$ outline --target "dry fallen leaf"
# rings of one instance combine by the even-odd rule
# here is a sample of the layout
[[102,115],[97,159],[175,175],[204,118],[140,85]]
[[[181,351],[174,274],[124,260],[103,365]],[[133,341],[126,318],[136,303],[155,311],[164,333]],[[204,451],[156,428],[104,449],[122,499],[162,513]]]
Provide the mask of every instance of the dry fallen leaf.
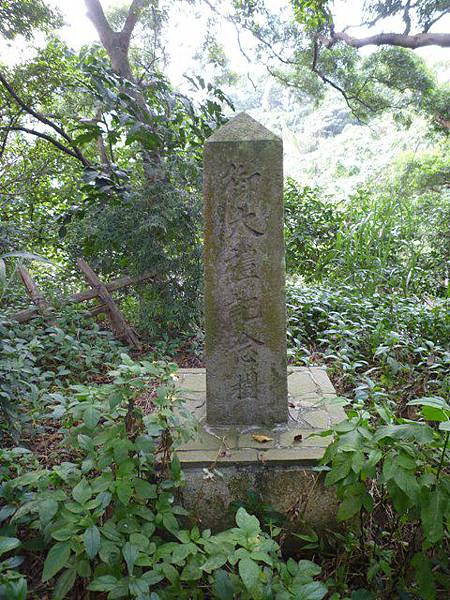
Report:
[[265,443],[269,442],[273,440],[274,439],[265,435],[255,434],[253,434],[252,437],[256,442],[261,443]]

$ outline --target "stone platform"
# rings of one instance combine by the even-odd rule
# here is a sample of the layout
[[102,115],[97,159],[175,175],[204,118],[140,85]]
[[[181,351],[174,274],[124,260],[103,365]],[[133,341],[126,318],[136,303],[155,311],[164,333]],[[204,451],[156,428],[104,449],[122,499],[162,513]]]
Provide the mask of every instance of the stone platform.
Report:
[[203,526],[219,530],[232,524],[232,517],[228,509],[231,501],[244,499],[248,491],[254,491],[260,494],[264,502],[281,512],[292,515],[294,510],[293,528],[301,522],[307,522],[318,528],[328,526],[334,521],[336,501],[332,492],[323,486],[321,474],[313,470],[322,456],[330,438],[314,435],[345,419],[346,415],[336,398],[336,393],[324,369],[316,367],[293,367],[288,369],[288,383],[289,423],[270,429],[255,427],[238,428],[233,426],[212,429],[205,423],[206,405],[206,378],[204,369],[182,369],[178,370],[180,396],[186,400],[187,407],[198,422],[198,432],[195,439],[179,447],[178,454],[186,476],[186,484],[182,493],[184,504]]

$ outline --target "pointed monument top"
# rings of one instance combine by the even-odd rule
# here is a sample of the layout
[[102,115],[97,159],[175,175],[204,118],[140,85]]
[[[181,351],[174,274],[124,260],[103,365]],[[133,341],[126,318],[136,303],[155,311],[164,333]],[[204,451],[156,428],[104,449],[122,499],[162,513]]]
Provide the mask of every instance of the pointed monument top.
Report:
[[246,113],[241,112],[221,127],[212,135],[206,140],[206,143],[217,142],[261,141],[268,140],[281,142],[281,138],[270,131]]

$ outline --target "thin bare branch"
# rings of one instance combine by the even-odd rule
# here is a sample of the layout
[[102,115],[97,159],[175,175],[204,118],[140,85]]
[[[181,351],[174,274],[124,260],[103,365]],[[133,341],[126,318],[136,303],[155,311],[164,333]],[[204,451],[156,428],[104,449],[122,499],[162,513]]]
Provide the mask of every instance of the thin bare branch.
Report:
[[75,158],[81,161],[84,166],[88,166],[89,162],[85,159],[81,160],[80,157],[76,151],[66,146],[51,136],[43,132],[41,132],[26,127],[14,125],[12,125],[5,127],[0,127],[0,129],[9,129],[9,131],[21,131],[45,140],[49,142],[66,154]]
[[[15,91],[12,85],[10,84],[1,71],[0,72],[0,82],[15,101],[24,111],[32,116],[42,123],[48,126],[61,136],[71,147],[70,154],[82,162],[84,166],[88,166],[89,162],[75,145],[71,137],[66,133],[62,127],[49,119],[44,115],[25,103]],[[57,142],[53,145],[59,145],[67,151],[68,148],[50,136],[47,136],[43,139],[53,140],[52,143]],[[44,137],[44,135],[40,135],[39,137]]]

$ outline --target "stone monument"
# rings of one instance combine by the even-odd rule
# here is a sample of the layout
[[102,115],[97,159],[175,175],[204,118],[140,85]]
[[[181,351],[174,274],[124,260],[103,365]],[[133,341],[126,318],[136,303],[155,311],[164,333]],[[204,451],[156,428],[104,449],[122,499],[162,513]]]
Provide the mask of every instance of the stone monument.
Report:
[[207,527],[219,529],[230,525],[228,506],[234,500],[242,500],[249,489],[258,492],[263,501],[282,512],[294,512],[319,527],[333,521],[336,505],[333,493],[324,487],[318,473],[313,471],[330,438],[316,435],[346,417],[324,368],[315,367],[287,367],[285,280],[283,226],[283,194],[282,141],[245,113],[241,113],[213,134],[206,142],[204,160],[205,232],[204,245],[205,277],[205,369],[180,369],[178,386],[198,424],[197,436],[177,450],[187,480],[181,497],[187,508]]
[[288,421],[285,277],[283,225],[283,141],[246,114],[241,113],[207,139],[204,157],[205,236],[204,241],[205,285],[205,318],[206,412],[208,424],[214,426],[241,425],[274,425]]

